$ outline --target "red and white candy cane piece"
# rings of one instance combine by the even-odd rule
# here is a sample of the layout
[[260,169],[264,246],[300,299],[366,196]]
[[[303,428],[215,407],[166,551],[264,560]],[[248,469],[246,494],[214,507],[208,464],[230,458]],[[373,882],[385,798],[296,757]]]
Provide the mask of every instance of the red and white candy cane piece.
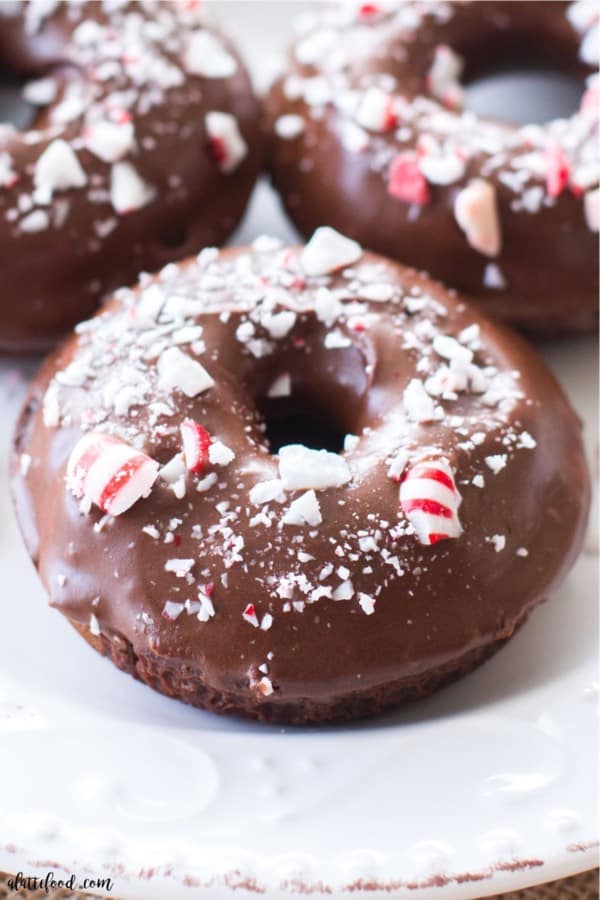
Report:
[[386,132],[394,129],[398,123],[398,117],[395,111],[392,95],[378,88],[374,87],[367,90],[359,103],[356,115],[356,121],[364,128],[378,132]]
[[186,467],[190,472],[195,473],[200,472],[209,461],[209,448],[212,438],[210,434],[204,427],[194,420],[190,418],[186,418],[180,425],[180,431],[182,439]]
[[454,211],[456,222],[464,232],[471,247],[482,254],[491,257],[496,257],[500,252],[502,239],[500,222],[498,212],[496,190],[493,184],[482,179],[475,179],[457,194],[454,205]]
[[156,461],[117,438],[103,433],[93,432],[83,436],[75,446],[68,461],[66,478],[67,486],[77,498],[84,498],[95,504],[103,511],[114,516],[120,515],[149,493],[158,475],[159,465]]
[[389,172],[388,185],[388,193],[402,202],[409,204],[417,204],[422,206],[428,204],[430,200],[430,191],[426,180],[420,169],[416,154],[408,153],[401,153],[392,161]]
[[457,108],[461,106],[463,101],[463,93],[459,81],[464,64],[462,58],[446,45],[438,45],[435,49],[433,60],[426,78],[426,85],[429,91],[439,100],[450,108]]
[[568,185],[571,175],[569,162],[562,148],[557,144],[551,144],[546,151],[546,182],[547,192],[550,197],[555,198],[559,196]]
[[230,173],[240,165],[248,153],[248,147],[239,129],[237,120],[231,114],[219,111],[211,111],[206,114],[205,123],[211,153],[220,170],[225,173]]
[[463,531],[458,516],[458,509],[462,499],[456,487],[451,466],[445,458],[419,460],[407,468],[400,485],[399,497],[402,510],[413,527],[420,542],[426,545],[432,545],[447,538],[458,538]]

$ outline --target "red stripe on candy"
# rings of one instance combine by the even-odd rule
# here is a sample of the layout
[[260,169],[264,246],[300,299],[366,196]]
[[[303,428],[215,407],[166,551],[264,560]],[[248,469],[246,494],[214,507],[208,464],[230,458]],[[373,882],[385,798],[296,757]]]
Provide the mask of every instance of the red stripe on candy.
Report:
[[422,467],[419,466],[409,472],[408,478],[426,479],[435,481],[442,484],[452,491],[454,492],[455,486],[452,478],[440,469],[436,468]]
[[428,536],[430,545],[433,545],[448,538],[449,536],[448,534],[438,533],[430,533]]
[[423,512],[430,515],[448,518],[452,518],[454,514],[448,507],[434,500],[425,498],[417,498],[402,500],[402,509],[407,514],[416,510]]
[[142,455],[138,455],[124,463],[114,475],[109,480],[105,486],[98,500],[98,505],[104,512],[108,512],[107,508],[123,488],[147,461],[146,457]]

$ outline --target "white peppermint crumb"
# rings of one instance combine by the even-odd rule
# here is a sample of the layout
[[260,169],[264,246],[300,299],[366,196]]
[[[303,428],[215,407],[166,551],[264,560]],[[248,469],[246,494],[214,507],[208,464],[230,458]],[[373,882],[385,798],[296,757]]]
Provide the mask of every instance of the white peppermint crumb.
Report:
[[176,620],[183,611],[184,609],[184,602],[166,601],[163,608],[162,613],[163,617],[172,621]]
[[520,557],[525,558],[529,556],[529,552],[526,548],[522,547],[518,547],[516,551],[516,555]]
[[274,690],[271,680],[266,676],[264,676],[258,681],[257,688],[263,696],[269,696],[273,694]]
[[171,347],[163,351],[157,362],[157,368],[159,377],[158,382],[160,388],[168,391],[178,389],[191,398],[213,387],[215,383],[211,376],[198,361],[185,354],[177,347]]
[[183,578],[190,572],[194,565],[195,560],[186,558],[182,559],[176,558],[167,560],[164,567],[166,571],[174,574],[179,578]]
[[361,608],[366,615],[372,615],[375,611],[375,600],[372,596],[365,593],[359,592],[358,597],[358,601]]
[[318,490],[341,486],[351,480],[352,474],[345,459],[337,454],[322,450],[314,450],[299,444],[281,446],[279,453],[279,473],[284,489],[288,490],[305,489],[313,489]]
[[227,466],[235,457],[235,452],[220,441],[215,441],[210,444],[208,453],[210,463],[222,466]]
[[497,553],[505,549],[506,543],[506,537],[503,535],[495,534],[489,537],[486,537],[486,542],[491,543]]
[[485,484],[485,482],[484,477],[480,474],[476,474],[472,479],[472,484],[477,487],[480,488],[484,488]]
[[199,492],[205,492],[209,490],[216,484],[218,480],[218,475],[214,472],[210,472],[203,478],[198,481],[196,485],[196,490]]
[[99,636],[101,633],[99,622],[96,616],[92,613],[90,616],[89,625],[89,629],[92,635]]
[[306,524],[312,526],[316,526],[322,523],[322,517],[319,504],[314,490],[308,490],[303,494],[291,503],[289,508],[283,518],[283,524],[301,526]]
[[286,372],[279,375],[271,384],[267,392],[267,397],[271,398],[284,397],[290,396],[292,392],[291,385],[291,379],[290,374]]
[[112,206],[117,214],[122,215],[132,212],[149,204],[154,198],[156,191],[143,180],[131,163],[127,162],[117,162],[111,167],[110,184],[110,198]]
[[352,346],[352,342],[349,337],[348,337],[338,330],[327,333],[324,340],[324,346],[328,349],[343,349]]
[[519,436],[516,444],[517,448],[534,449],[537,445],[536,440],[526,431],[522,431]]
[[301,116],[293,114],[286,114],[278,117],[275,122],[274,128],[277,136],[285,140],[290,140],[295,138],[302,134],[305,129],[305,124],[304,120]]
[[362,257],[362,249],[358,243],[344,236],[328,226],[324,226],[317,229],[309,241],[302,250],[301,261],[305,273],[310,276],[326,275],[357,262]]
[[435,416],[435,407],[432,399],[427,392],[423,383],[418,379],[412,379],[405,389],[403,394],[404,404],[408,418],[412,421],[418,423],[422,423],[432,421]]
[[264,631],[269,630],[273,623],[273,616],[267,612],[262,618],[260,625],[260,629]]
[[485,457],[485,462],[488,467],[494,474],[498,474],[502,469],[504,469],[507,463],[507,458],[506,454],[498,454]]
[[344,438],[343,446],[344,452],[350,452],[354,450],[358,445],[360,441],[360,436],[353,434],[346,434]]
[[354,594],[354,589],[351,580],[344,580],[333,592],[332,599],[336,601],[351,599]]
[[488,263],[485,268],[483,282],[485,287],[495,290],[502,290],[506,288],[506,280],[499,266],[495,263]]
[[252,487],[249,493],[250,502],[254,505],[261,505],[276,500],[285,500],[285,494],[281,479],[266,480],[268,481],[259,482]]
[[228,78],[235,74],[237,67],[237,63],[235,59],[214,35],[205,30],[197,30],[190,33],[183,56],[183,65],[188,73],[212,79],[219,79]]

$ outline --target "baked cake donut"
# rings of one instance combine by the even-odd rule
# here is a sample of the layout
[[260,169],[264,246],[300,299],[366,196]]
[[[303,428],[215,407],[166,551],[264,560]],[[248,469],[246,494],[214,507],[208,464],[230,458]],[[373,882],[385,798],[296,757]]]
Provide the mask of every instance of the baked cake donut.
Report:
[[[49,358],[34,381],[16,431],[12,486],[19,523],[53,606],[60,610],[90,644],[120,667],[163,693],[212,710],[289,723],[354,719],[417,698],[470,671],[506,642],[536,605],[561,582],[580,548],[588,507],[588,479],[578,420],[553,377],[531,348],[423,275],[361,250],[359,244],[325,227],[303,249],[282,247],[275,239],[260,238],[251,248],[212,249],[119,292]],[[297,427],[301,421],[345,436],[327,450],[307,445]],[[264,423],[280,440],[270,446]]]
[[[302,233],[308,235],[319,225],[329,224],[376,251],[425,270],[480,302],[485,310],[534,334],[580,333],[596,327],[598,298],[598,230],[600,217],[598,120],[599,106],[598,52],[600,45],[597,2],[515,2],[398,2],[330,4],[304,22],[304,29],[291,51],[285,75],[274,86],[268,100],[273,181],[289,214]],[[520,127],[484,120],[462,107],[462,83],[496,66],[533,57],[588,81],[580,108],[569,118]]]
[[33,79],[25,88],[25,97],[39,108],[30,130],[20,132],[7,125],[0,130],[0,349],[28,350],[45,347],[93,312],[102,295],[134,280],[142,270],[152,270],[225,239],[240,219],[263,159],[258,105],[247,74],[235,50],[221,35],[205,26],[195,2],[46,2],[1,2],[0,7],[0,55],[5,68]]

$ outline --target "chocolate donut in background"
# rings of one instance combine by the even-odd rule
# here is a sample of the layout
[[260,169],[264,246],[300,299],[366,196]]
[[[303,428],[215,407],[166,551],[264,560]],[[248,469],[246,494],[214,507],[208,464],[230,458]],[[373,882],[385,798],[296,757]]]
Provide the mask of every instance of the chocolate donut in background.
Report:
[[[288,214],[305,236],[321,225],[330,224],[376,251],[426,271],[480,303],[483,310],[536,335],[559,335],[594,330],[598,318],[598,230],[600,217],[598,121],[599,106],[597,5],[584,2],[388,2],[327,4],[305,20],[304,29],[292,47],[284,76],[273,86],[269,99],[272,178]],[[581,107],[571,118],[520,127],[484,120],[462,108],[461,76],[466,81],[498,65],[531,61],[532,57],[582,79]]]
[[107,2],[53,3],[35,1],[0,4],[0,57],[5,68],[31,81],[24,95],[40,108],[30,129],[21,133],[6,125],[0,133],[0,348],[19,351],[45,348],[95,310],[102,295],[136,279],[140,271],[151,270],[225,239],[239,221],[263,161],[263,144],[259,124],[259,107],[241,59],[227,40],[204,23],[197,3],[146,1],[123,4]]
[[[260,238],[250,248],[212,249],[119,291],[50,356],[33,382],[15,433],[12,486],[20,527],[51,602],[92,646],[125,671],[163,693],[202,708],[275,722],[303,723],[353,720],[423,696],[467,673],[499,649],[566,574],[581,547],[590,491],[578,419],[546,366],[528,345],[428,277],[372,254],[330,228],[322,228],[304,248],[286,248],[274,239]],[[328,452],[289,428],[291,420],[325,428],[331,440]]]

